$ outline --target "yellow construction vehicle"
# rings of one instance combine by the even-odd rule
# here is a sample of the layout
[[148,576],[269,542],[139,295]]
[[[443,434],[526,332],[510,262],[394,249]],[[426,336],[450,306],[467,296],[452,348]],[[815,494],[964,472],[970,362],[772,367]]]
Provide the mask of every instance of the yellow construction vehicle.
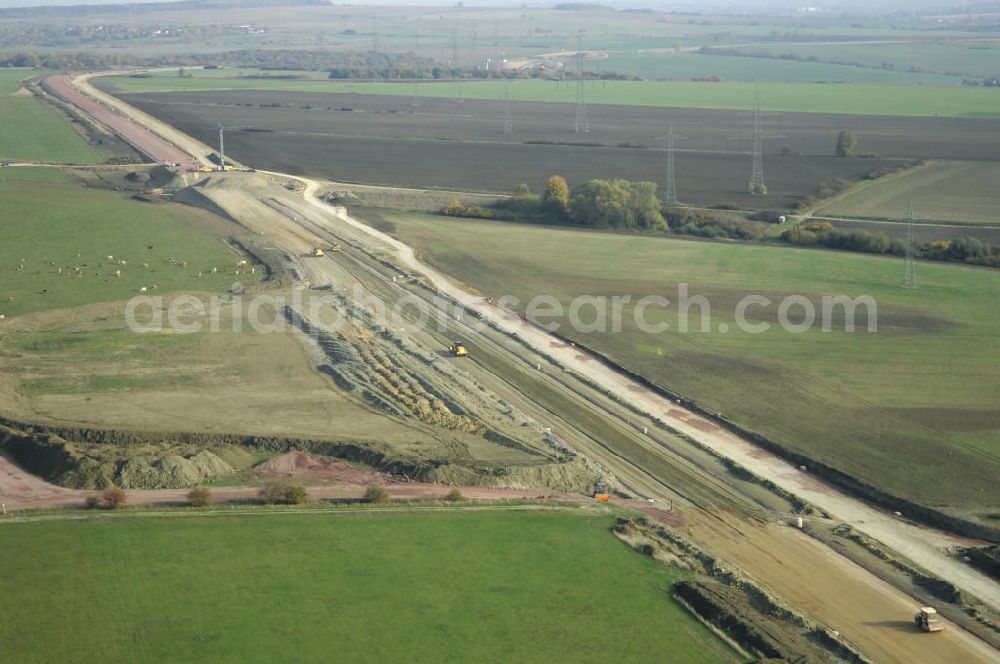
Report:
[[922,607],[915,616],[914,620],[917,627],[926,632],[937,632],[944,630],[944,622],[935,609],[931,607]]
[[609,500],[609,495],[606,482],[602,480],[597,482],[596,482],[593,494],[593,498],[599,501],[608,502]]
[[325,251],[320,247],[315,247],[312,252],[312,256],[317,257],[321,257],[325,256]]
[[208,173],[213,172],[216,170],[212,167],[207,165],[203,165],[199,170],[201,171],[199,172]]
[[468,351],[462,342],[457,341],[448,347],[449,351],[453,357],[464,357],[468,356]]

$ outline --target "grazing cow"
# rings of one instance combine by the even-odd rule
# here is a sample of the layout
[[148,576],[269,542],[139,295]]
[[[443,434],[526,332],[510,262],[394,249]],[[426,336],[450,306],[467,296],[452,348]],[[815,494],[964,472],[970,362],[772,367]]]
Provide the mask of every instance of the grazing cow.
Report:
[[148,292],[147,291],[147,287],[142,287],[138,290],[140,294]]

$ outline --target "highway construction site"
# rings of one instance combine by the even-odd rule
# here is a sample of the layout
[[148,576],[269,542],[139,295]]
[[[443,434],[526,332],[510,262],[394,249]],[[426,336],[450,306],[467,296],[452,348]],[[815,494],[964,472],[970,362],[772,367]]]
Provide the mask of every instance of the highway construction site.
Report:
[[[739,438],[736,434],[622,374],[606,362],[551,335],[496,304],[492,294],[472,292],[423,264],[410,248],[360,222],[324,198],[338,186],[278,173],[254,172],[247,163],[230,172],[189,172],[212,161],[212,149],[90,87],[86,78],[59,77],[50,88],[85,112],[116,106],[113,131],[153,160],[182,166],[120,167],[121,173],[152,170],[158,187],[150,197],[203,208],[227,220],[251,263],[260,264],[270,277],[245,291],[235,287],[221,305],[228,317],[244,317],[254,297],[270,298],[265,321],[293,336],[312,373],[352,409],[329,414],[327,428],[261,430],[232,420],[223,431],[214,426],[166,427],[171,417],[185,421],[169,409],[154,423],[122,416],[113,426],[56,416],[3,419],[0,434],[8,454],[24,468],[68,489],[17,479],[23,489],[14,508],[76,504],[86,491],[113,483],[169,501],[174,494],[151,493],[231,476],[266,457],[292,452],[345,459],[371,468],[393,487],[477,487],[483,497],[557,496],[588,500],[597,482],[606,482],[614,501],[645,516],[620,520],[615,534],[639,551],[695,570],[700,578],[678,592],[705,620],[742,634],[741,643],[769,656],[814,661],[936,662],[941,661],[995,661],[1000,610],[1000,585],[944,551],[971,541],[920,526],[874,508]],[[385,438],[345,433],[355,412],[389,421],[394,432]],[[936,605],[948,628],[932,637],[913,628],[913,612],[920,605]],[[305,457],[272,465],[274,474],[319,464]],[[373,478],[337,475],[342,496]],[[1,468],[0,489],[19,471],[9,463]],[[469,353],[461,358],[448,348],[459,342]],[[205,312],[193,311],[182,322],[196,321]],[[142,131],[141,145],[128,134]]]

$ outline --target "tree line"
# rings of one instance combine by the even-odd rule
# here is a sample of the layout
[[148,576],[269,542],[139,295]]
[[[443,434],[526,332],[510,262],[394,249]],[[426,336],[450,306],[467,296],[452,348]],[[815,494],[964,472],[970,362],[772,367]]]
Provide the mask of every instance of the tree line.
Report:
[[[633,182],[621,179],[593,179],[571,188],[563,177],[554,174],[546,180],[539,194],[533,193],[527,184],[520,185],[514,195],[488,206],[468,206],[455,198],[439,210],[440,214],[459,217],[563,224],[591,228],[632,231],[665,232],[715,239],[762,240],[766,229],[772,224],[785,219],[781,212],[761,212],[746,218],[736,213],[665,205],[657,196],[655,182]],[[862,253],[904,255],[907,248],[902,241],[878,232],[839,229],[824,221],[810,221],[790,227],[779,236],[780,241],[802,247],[819,247]],[[955,261],[1000,268],[1000,248],[971,236],[950,241],[937,239],[915,247],[917,257],[933,260]]]

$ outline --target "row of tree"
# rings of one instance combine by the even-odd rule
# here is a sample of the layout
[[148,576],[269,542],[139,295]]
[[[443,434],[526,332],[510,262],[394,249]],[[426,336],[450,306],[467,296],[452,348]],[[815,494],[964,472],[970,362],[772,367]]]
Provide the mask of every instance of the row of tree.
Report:
[[277,70],[293,70],[330,71],[340,67],[367,69],[404,68],[431,69],[434,61],[411,54],[397,54],[296,49],[242,49],[215,53],[198,53],[149,56],[132,53],[106,53],[93,51],[72,53],[62,52],[16,52],[0,55],[0,67],[39,67],[51,69],[106,69],[124,67],[138,68],[172,66],[244,67]]
[[[858,230],[850,231],[837,229],[829,222],[812,221],[797,225],[785,231],[781,236],[784,241],[800,246],[820,246],[833,249],[867,253],[905,255],[907,245],[900,239],[891,239],[887,234]],[[953,261],[996,266],[1000,259],[990,244],[972,236],[967,236],[953,240],[935,240],[920,244],[915,247],[915,253],[918,257],[933,260]]]
[[[628,230],[664,231],[703,237],[747,240],[760,239],[776,213],[762,213],[764,222],[745,219],[723,212],[664,206],[656,195],[656,185],[652,182],[632,182],[620,179],[587,181],[571,189],[562,176],[551,176],[545,182],[541,194],[533,194],[527,184],[521,184],[514,196],[489,207],[466,206],[456,199],[440,210],[442,214],[462,217],[572,224],[586,227]],[[877,232],[837,229],[829,222],[813,221],[792,226],[779,237],[787,243],[808,247],[822,247],[855,252],[904,255],[906,247],[902,241]],[[931,241],[916,247],[918,256],[929,259],[955,261],[1000,267],[1000,250],[972,236],[950,241]]]

